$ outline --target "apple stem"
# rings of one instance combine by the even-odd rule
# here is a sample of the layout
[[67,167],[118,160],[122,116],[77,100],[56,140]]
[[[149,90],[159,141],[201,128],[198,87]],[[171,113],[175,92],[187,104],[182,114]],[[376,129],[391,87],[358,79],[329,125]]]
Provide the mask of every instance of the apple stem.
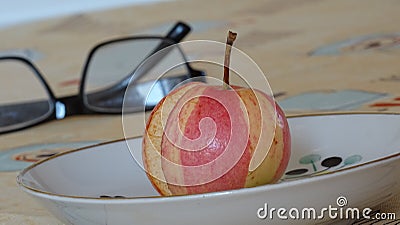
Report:
[[238,34],[231,31],[229,31],[228,34],[226,42],[225,56],[224,63],[224,78],[223,76],[224,85],[225,89],[228,89],[229,83],[229,68],[231,51],[233,43],[235,40],[237,35]]

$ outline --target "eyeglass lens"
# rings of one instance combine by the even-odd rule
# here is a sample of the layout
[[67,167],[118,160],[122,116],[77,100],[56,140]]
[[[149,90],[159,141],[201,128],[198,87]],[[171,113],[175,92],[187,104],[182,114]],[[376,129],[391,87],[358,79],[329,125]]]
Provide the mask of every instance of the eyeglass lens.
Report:
[[[121,112],[123,103],[124,102],[125,111],[141,111],[146,107],[152,107],[168,93],[169,93],[176,84],[185,79],[190,75],[188,69],[185,65],[186,61],[180,49],[176,46],[168,47],[168,51],[163,50],[163,54],[156,58],[152,57],[152,62],[148,62],[148,58],[158,46],[167,44],[170,45],[174,44],[168,39],[158,38],[144,38],[142,39],[126,40],[115,42],[99,47],[93,54],[89,62],[86,73],[85,84],[83,89],[84,101],[87,107],[95,111],[102,112]],[[171,70],[170,65],[174,66],[181,65]],[[150,86],[153,87],[151,94],[148,90]]]
[[53,104],[47,90],[37,75],[28,64],[23,61],[15,59],[2,59],[0,62],[0,132],[16,129],[32,125],[45,119],[52,113]]

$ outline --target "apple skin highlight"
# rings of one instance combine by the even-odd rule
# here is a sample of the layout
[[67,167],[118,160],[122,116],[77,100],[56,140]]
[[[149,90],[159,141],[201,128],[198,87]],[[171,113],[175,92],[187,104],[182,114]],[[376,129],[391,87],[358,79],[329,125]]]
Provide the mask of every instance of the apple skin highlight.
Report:
[[290,157],[290,133],[287,121],[281,108],[273,99],[261,91],[242,87],[234,87],[229,89],[197,82],[192,82],[179,87],[162,99],[152,111],[146,125],[142,149],[144,167],[151,182],[162,196],[195,194],[236,189],[273,183],[279,180],[286,168]]

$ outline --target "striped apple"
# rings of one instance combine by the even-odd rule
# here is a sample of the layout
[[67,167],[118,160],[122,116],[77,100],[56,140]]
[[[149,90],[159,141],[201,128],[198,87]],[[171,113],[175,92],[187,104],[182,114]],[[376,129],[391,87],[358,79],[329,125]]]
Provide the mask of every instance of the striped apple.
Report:
[[191,82],[177,88],[161,100],[152,111],[147,122],[142,146],[143,162],[147,174],[154,187],[164,196],[193,194],[229,190],[255,186],[277,182],[286,170],[290,155],[290,134],[288,124],[283,112],[274,99],[259,90],[235,86],[229,86],[227,79],[223,79],[226,85],[214,85],[198,82]]
[[260,91],[247,88],[236,87],[227,90],[220,86],[213,86],[201,83],[189,83],[175,90],[161,100],[152,112],[148,120],[143,141],[143,155],[144,165],[149,178],[155,188],[163,195],[180,195],[211,192],[258,186],[278,181],[285,171],[290,155],[290,134],[288,124],[283,112],[277,104],[269,97]]

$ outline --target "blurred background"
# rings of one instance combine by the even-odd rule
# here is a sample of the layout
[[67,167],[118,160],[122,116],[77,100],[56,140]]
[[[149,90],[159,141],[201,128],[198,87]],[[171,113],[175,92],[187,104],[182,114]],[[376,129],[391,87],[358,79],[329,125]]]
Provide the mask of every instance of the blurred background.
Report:
[[73,0],[63,0],[59,1],[43,0],[30,1],[18,0],[13,1],[1,0],[0,15],[0,28],[4,28],[10,26],[26,22],[31,22],[44,19],[48,19],[52,17],[64,16],[70,14],[86,12],[109,9],[131,5],[146,4],[150,4],[162,1],[169,1],[167,0],[115,0],[111,1],[103,0],[89,0],[85,1]]

